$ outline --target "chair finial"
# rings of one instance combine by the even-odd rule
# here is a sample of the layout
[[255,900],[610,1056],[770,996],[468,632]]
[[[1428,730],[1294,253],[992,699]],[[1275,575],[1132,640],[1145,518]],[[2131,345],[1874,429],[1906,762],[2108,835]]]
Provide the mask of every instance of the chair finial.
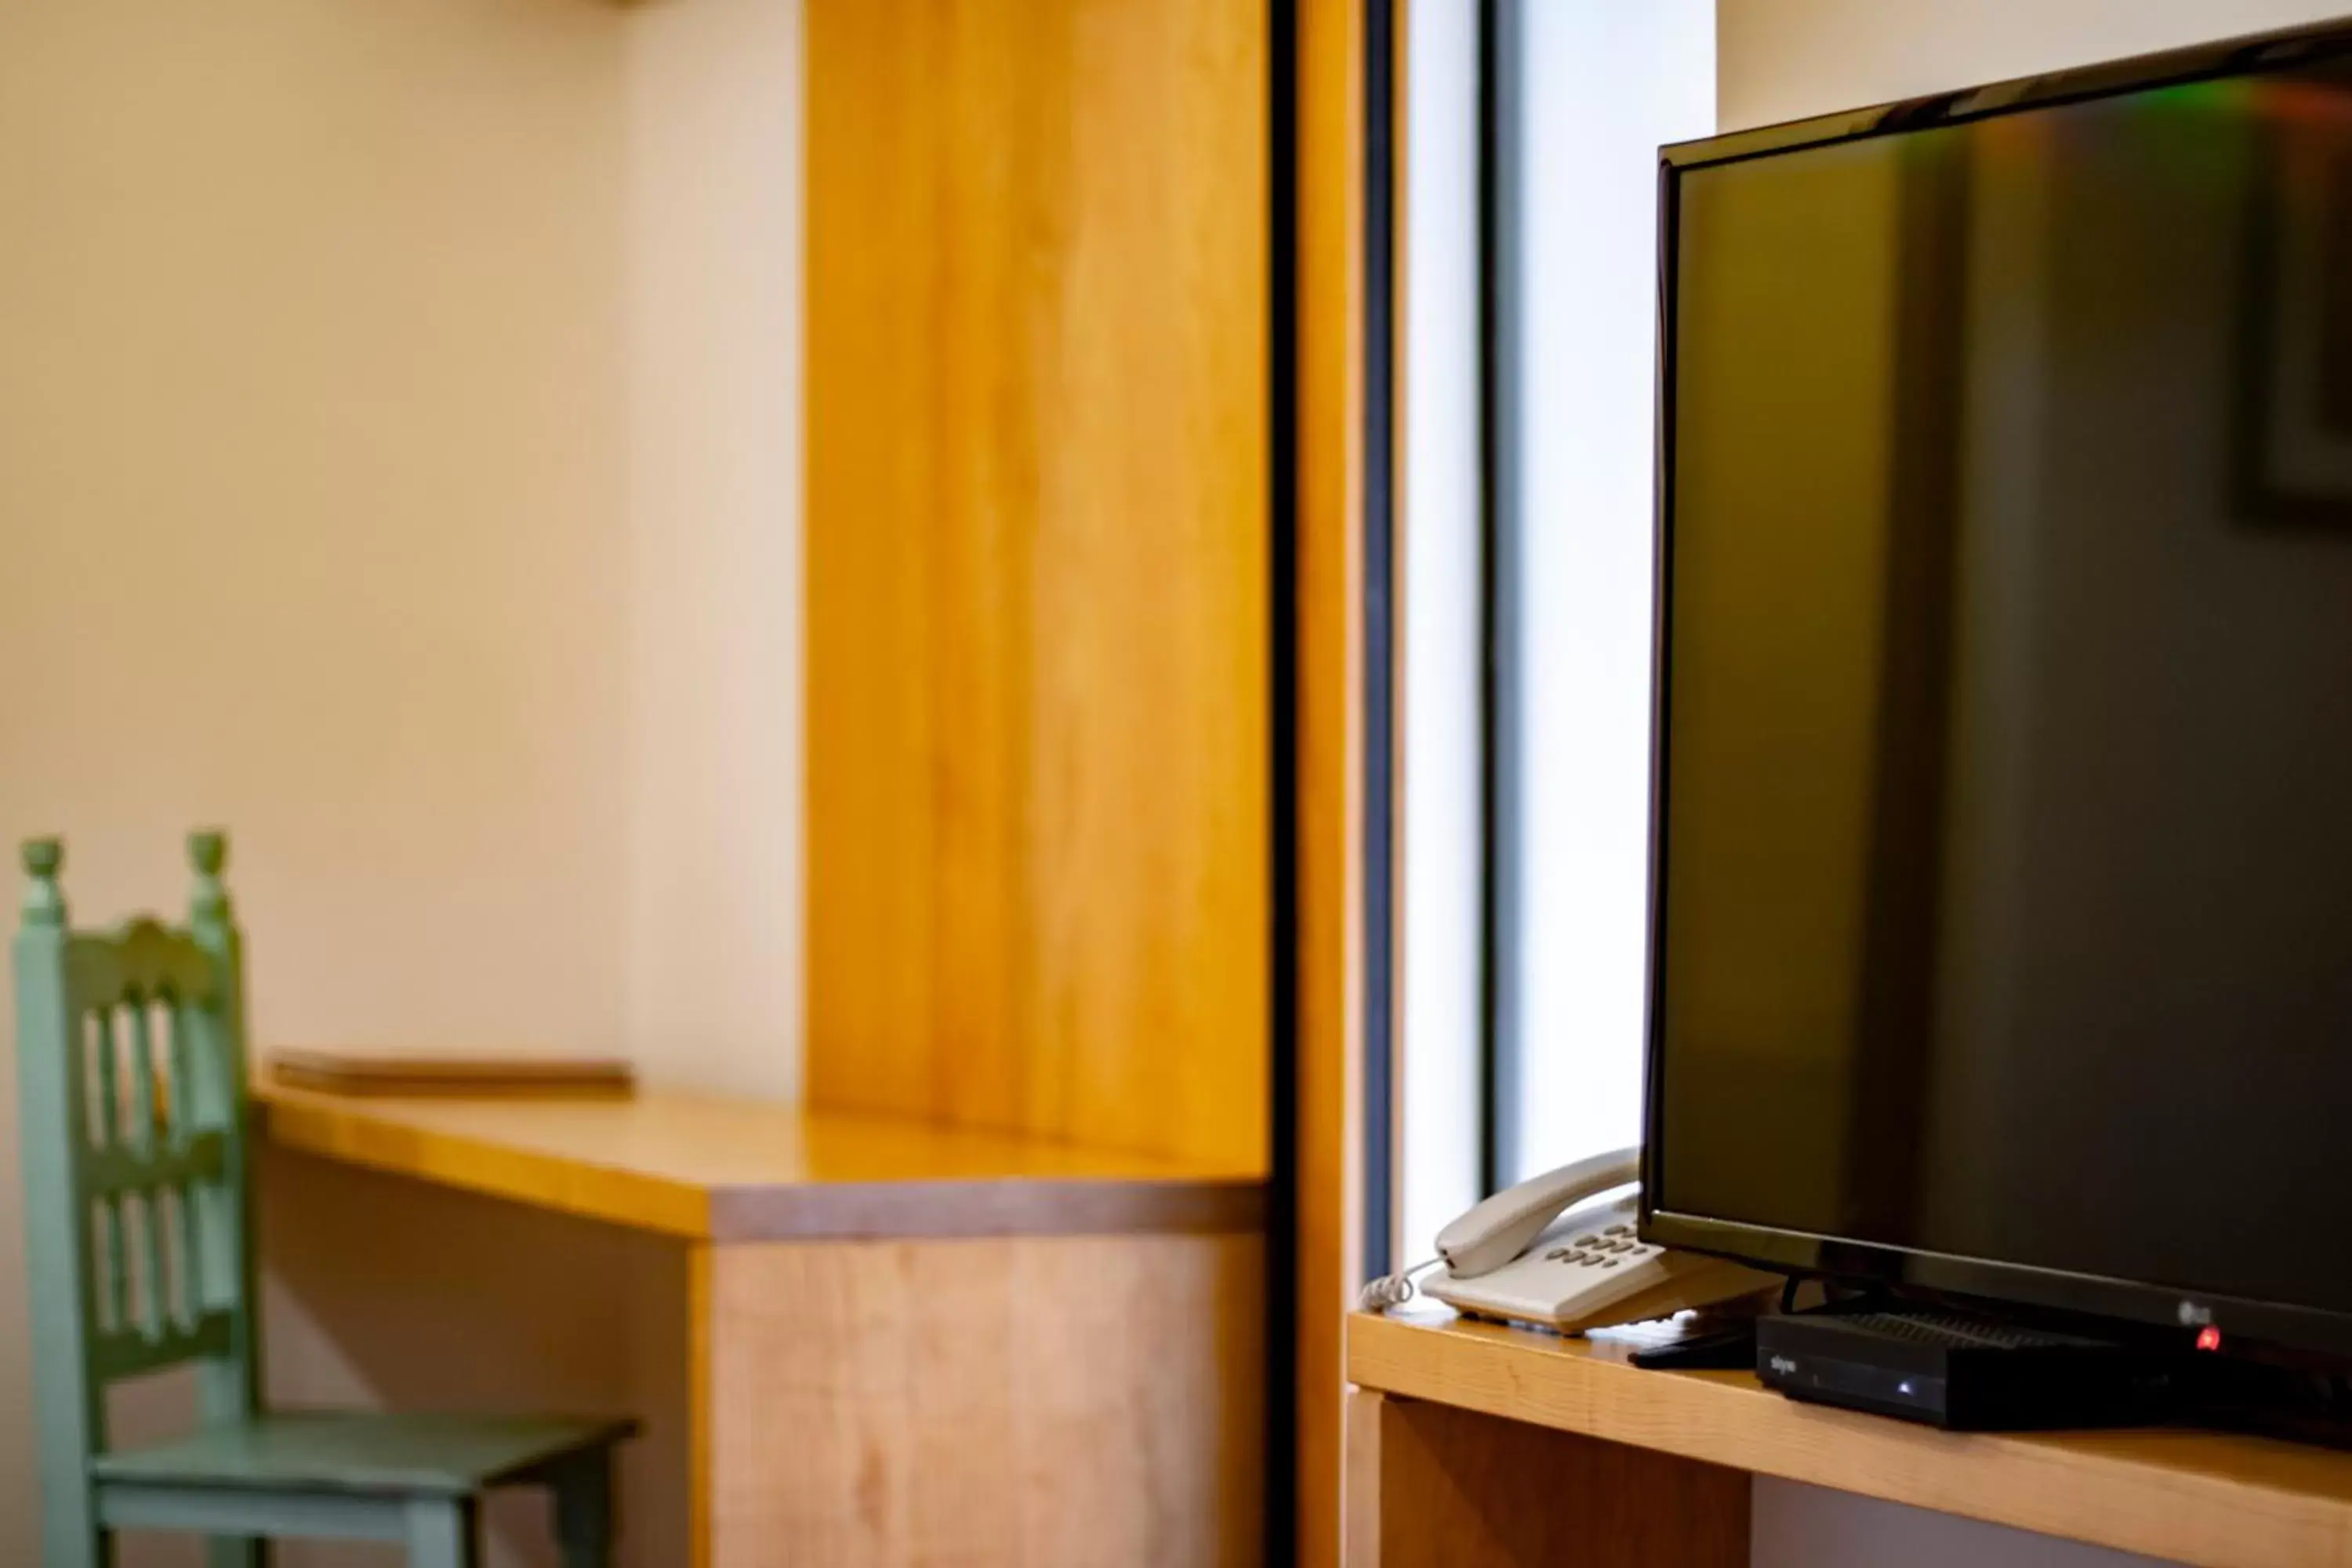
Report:
[[190,832],[186,842],[191,866],[203,876],[216,878],[225,868],[227,847],[226,835],[217,828]]
[[62,866],[64,851],[61,840],[52,836],[24,840],[20,847],[21,863],[30,880],[21,909],[26,926],[63,927],[66,916],[66,906],[57,879]]
[[191,831],[187,839],[188,857],[195,877],[191,903],[192,914],[198,919],[224,917],[229,910],[229,898],[219,878],[226,861],[227,847],[225,832],[215,829]]

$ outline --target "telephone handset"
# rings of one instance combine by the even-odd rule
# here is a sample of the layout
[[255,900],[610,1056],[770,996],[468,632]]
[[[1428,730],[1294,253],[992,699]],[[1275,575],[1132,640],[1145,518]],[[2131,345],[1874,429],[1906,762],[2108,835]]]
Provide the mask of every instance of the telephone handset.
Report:
[[1413,1293],[1411,1275],[1444,1265],[1424,1289],[1427,1294],[1468,1314],[1543,1323],[1566,1332],[1668,1316],[1685,1310],[1740,1300],[1780,1287],[1780,1278],[1709,1257],[1675,1251],[1642,1240],[1636,1233],[1638,1194],[1591,1202],[1638,1181],[1640,1151],[1636,1146],[1575,1162],[1490,1196],[1446,1226],[1436,1237],[1437,1260],[1366,1287],[1362,1304],[1372,1310],[1401,1303]]

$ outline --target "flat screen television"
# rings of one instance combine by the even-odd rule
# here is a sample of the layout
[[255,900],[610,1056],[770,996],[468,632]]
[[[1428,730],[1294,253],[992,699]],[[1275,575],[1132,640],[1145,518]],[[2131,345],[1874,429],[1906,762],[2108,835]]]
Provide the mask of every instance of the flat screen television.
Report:
[[1653,842],[1643,1227],[1654,1238],[1782,1268],[2222,1331],[2334,1354],[2352,1353],[2352,28],[2339,26],[2212,46],[1664,149]]

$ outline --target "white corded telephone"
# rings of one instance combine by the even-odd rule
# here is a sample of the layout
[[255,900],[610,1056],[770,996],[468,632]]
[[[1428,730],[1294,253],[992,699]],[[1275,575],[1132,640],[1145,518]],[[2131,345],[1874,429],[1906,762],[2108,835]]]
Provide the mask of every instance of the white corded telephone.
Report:
[[1678,1311],[1742,1300],[1781,1286],[1781,1278],[1713,1258],[1664,1248],[1636,1237],[1637,1194],[1587,1203],[1639,1180],[1638,1146],[1581,1160],[1492,1195],[1446,1226],[1436,1237],[1437,1259],[1366,1286],[1361,1304],[1370,1310],[1400,1304],[1413,1293],[1412,1275],[1444,1265],[1424,1292],[1468,1314],[1546,1324],[1565,1332],[1669,1316]]

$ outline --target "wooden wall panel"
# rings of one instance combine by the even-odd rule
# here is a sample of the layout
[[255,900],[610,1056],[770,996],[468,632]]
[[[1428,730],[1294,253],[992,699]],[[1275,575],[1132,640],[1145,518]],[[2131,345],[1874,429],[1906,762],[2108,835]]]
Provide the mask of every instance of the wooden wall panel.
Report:
[[916,1114],[1264,1169],[1267,1144],[1269,689],[1267,16],[1263,0],[811,0],[807,9],[807,763],[808,1096],[816,1105]]
[[1247,1568],[1263,1561],[1263,1247],[1258,1237],[1138,1236],[767,1245],[716,1248],[711,1260],[713,1568],[880,1568],[947,1563],[1067,1568]]

